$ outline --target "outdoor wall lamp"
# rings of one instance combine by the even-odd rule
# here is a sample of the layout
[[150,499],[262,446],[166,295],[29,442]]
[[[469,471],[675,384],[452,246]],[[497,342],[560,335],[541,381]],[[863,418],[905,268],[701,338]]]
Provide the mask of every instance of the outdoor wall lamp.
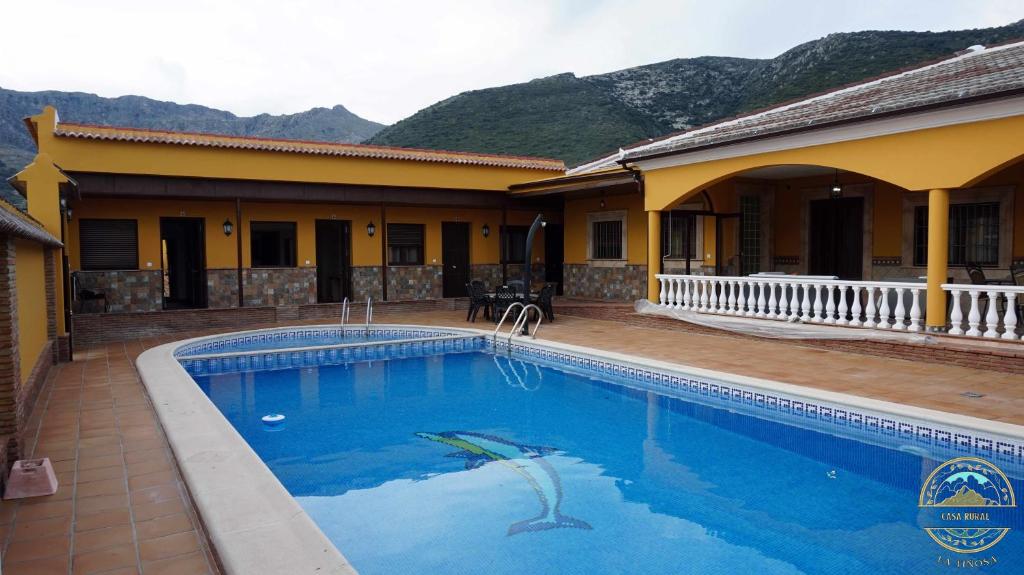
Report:
[[485,238],[489,237],[490,233],[490,229],[489,225],[485,223],[482,227],[482,234],[484,238]]
[[373,237],[375,235],[376,227],[372,220],[366,226],[367,233],[369,237]]
[[230,219],[226,219],[223,224],[223,231],[225,236],[230,237],[233,231],[233,224]]
[[834,180],[830,190],[830,197],[833,199],[839,199],[842,195],[842,187],[839,182],[838,177],[838,168],[835,173]]

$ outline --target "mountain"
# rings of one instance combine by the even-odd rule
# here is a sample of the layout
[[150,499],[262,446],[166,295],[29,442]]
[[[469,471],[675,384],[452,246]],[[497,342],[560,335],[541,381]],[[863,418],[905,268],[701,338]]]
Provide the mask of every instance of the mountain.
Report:
[[[55,105],[63,121],[181,131],[206,132],[221,134],[344,142],[361,142],[374,135],[384,125],[361,118],[340,105],[329,108],[316,108],[296,114],[278,115],[261,114],[253,117],[239,117],[229,112],[197,105],[183,105],[136,96],[106,98],[87,93],[54,91],[22,92],[0,88],[0,176],[4,180],[31,161],[35,152],[35,145],[22,122],[23,118],[39,112],[46,105]],[[7,193],[8,199],[18,202],[22,199]],[[9,189],[4,182],[0,187]]]
[[834,34],[795,47],[772,59],[709,57],[679,59],[581,78],[569,73],[507,86],[465,92],[433,105],[377,133],[369,142],[375,144],[556,157],[574,165],[636,141],[679,131],[942,58],[975,44],[992,45],[1024,38],[1024,20],[1003,27],[945,32],[872,31]]

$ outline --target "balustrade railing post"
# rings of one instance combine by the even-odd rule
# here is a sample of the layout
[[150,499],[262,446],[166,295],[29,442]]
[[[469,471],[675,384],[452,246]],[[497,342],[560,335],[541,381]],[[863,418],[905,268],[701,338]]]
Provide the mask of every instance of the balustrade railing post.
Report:
[[663,277],[659,279],[659,304],[663,307],[666,303],[666,286],[668,279]]
[[906,292],[906,288],[898,287],[893,289],[896,295],[896,306],[894,312],[895,321],[892,327],[894,329],[902,331],[906,329],[906,325],[905,321],[906,317],[906,310],[904,302],[904,296]]
[[768,312],[766,316],[769,319],[774,319],[778,317],[776,311],[777,302],[776,297],[776,290],[775,290],[777,283],[770,281],[767,283],[769,291],[768,306]]
[[816,284],[814,287],[814,292],[813,313],[811,318],[814,323],[820,323],[824,320],[822,312],[823,308],[822,299],[822,285]]
[[890,308],[888,296],[890,287],[882,286],[880,289],[879,322],[876,326],[881,329],[890,329]]
[[862,325],[867,328],[874,328],[876,324],[875,319],[876,310],[875,305],[874,296],[875,286],[866,286],[867,294],[867,300],[865,308],[865,320]]
[[978,336],[982,333],[978,328],[980,321],[980,313],[979,306],[980,290],[971,288],[969,291],[970,299],[970,307],[968,315],[968,322],[969,328],[965,335],[972,336]]
[[858,327],[862,325],[861,314],[862,312],[860,287],[854,287],[852,291],[851,320],[850,318],[849,326]]
[[1009,290],[1006,294],[1006,306],[1003,324],[1004,330],[1001,337],[1002,339],[1013,340],[1017,340],[1016,327],[1018,322],[1016,314],[1016,310],[1015,299],[1018,294]]
[[707,311],[708,301],[708,280],[700,280],[700,292],[699,306],[698,311],[703,312]]
[[845,326],[849,324],[849,321],[847,317],[848,311],[847,296],[846,296],[848,288],[841,285],[839,288],[839,299],[836,322],[838,325]]
[[739,287],[739,283],[735,280],[731,280],[727,283],[729,284],[727,308],[727,313],[733,316],[736,312],[736,308],[737,296],[736,292]]
[[996,338],[998,335],[998,329],[999,319],[997,310],[1000,291],[992,289],[988,291],[988,307],[985,319],[986,329],[983,336],[987,338]]
[[756,283],[758,290],[758,296],[756,302],[755,317],[759,318],[763,318],[766,316],[765,309],[766,304],[765,289],[765,282],[758,281]]
[[683,287],[684,291],[682,303],[682,309],[687,310],[691,310],[691,293],[690,286],[693,281],[689,278],[683,278]]
[[801,291],[802,295],[801,300],[801,314],[800,319],[805,322],[811,322],[811,317],[810,312],[811,308],[809,284],[803,283],[801,286]]
[[830,285],[825,285],[824,288],[826,292],[825,319],[824,319],[825,323],[834,325],[836,323],[835,314],[835,305],[833,299],[833,291],[836,286]]
[[916,288],[910,288],[910,292],[912,300],[910,315],[910,320],[909,331],[916,332],[921,331],[921,315],[920,296],[921,290]]
[[963,324],[963,315],[961,307],[961,295],[962,291],[958,289],[950,289],[951,305],[950,320],[951,326],[948,333],[952,335],[964,335]]

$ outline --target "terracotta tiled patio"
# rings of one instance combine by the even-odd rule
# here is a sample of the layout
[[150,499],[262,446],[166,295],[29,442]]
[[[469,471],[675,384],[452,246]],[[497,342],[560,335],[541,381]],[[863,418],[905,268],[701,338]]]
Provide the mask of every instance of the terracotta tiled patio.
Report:
[[[132,364],[136,356],[153,345],[202,334],[196,332],[111,344],[77,352],[74,362],[54,368],[33,416],[32,454],[52,458],[62,486],[56,495],[0,505],[0,534],[4,547],[3,570],[4,574],[168,573],[197,574],[216,572],[216,564],[184,489],[159,424]],[[560,315],[555,323],[542,326],[540,338],[881,399],[1024,425],[1024,374],[996,373],[969,368],[870,356],[802,346],[784,342],[719,336]],[[377,322],[486,327],[487,323],[466,324],[464,311],[393,312],[381,308]],[[965,390],[985,394],[976,400],[960,396]]]

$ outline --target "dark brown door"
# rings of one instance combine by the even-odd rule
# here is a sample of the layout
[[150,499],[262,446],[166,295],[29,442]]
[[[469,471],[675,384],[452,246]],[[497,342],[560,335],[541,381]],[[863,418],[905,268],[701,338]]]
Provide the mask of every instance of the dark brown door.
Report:
[[203,218],[160,218],[161,238],[161,254],[163,274],[163,301],[165,309],[202,308],[207,306],[207,287],[205,263],[205,243],[204,222]]
[[863,225],[864,199],[857,197],[810,201],[809,242],[809,274],[814,275],[833,275],[846,280],[862,280],[863,259]]
[[469,223],[459,222],[442,222],[442,254],[443,276],[443,297],[464,297],[468,294],[465,286],[470,280],[470,260],[469,253],[470,227]]
[[317,295],[319,303],[341,302],[345,297],[351,297],[351,276],[350,272],[351,248],[350,222],[337,220],[316,220]]
[[544,229],[545,249],[544,262],[545,260],[545,282],[550,283],[557,283],[557,295],[562,295],[563,291],[564,239],[563,227],[559,224],[547,224]]

